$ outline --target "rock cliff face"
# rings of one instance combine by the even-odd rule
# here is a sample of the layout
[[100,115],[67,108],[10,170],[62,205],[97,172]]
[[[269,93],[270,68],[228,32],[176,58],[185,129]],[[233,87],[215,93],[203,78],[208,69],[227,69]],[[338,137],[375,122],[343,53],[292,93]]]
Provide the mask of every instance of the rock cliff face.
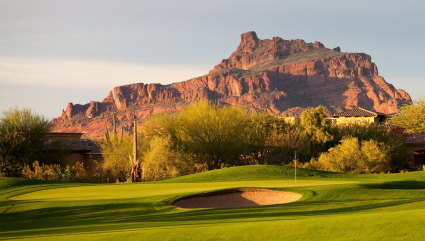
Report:
[[175,112],[192,102],[205,98],[230,104],[240,104],[245,106],[249,109],[258,109],[265,110],[273,114],[290,113],[292,109],[296,109],[319,105],[323,105],[331,111],[360,107],[388,114],[397,112],[402,104],[411,102],[410,96],[403,90],[397,89],[378,75],[378,70],[369,55],[361,53],[342,53],[339,47],[332,49],[325,48],[321,42],[307,43],[302,40],[287,40],[277,37],[270,39],[260,40],[254,32],[249,32],[241,35],[241,41],[236,51],[228,58],[223,60],[206,75],[186,81],[168,85],[140,83],[115,87],[102,102],[91,101],[90,103],[83,105],[69,103],[61,116],[52,121],[54,131],[75,132],[85,132],[87,137],[94,137],[101,136],[105,127],[111,128],[114,115],[119,125],[129,132],[134,119],[142,120],[152,114],[164,112],[171,113]]

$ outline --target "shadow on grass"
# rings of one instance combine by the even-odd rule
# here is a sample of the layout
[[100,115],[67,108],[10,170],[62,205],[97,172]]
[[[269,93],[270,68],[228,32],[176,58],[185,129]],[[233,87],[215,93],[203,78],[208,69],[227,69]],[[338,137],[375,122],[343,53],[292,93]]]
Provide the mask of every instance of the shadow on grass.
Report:
[[[370,203],[330,208],[328,206],[318,210],[304,210],[298,211],[285,208],[281,205],[266,207],[223,209],[177,210],[170,206],[157,205],[160,203],[140,202],[134,202],[137,200],[130,200],[126,203],[102,204],[68,207],[62,207],[46,208],[21,212],[0,214],[0,225],[2,229],[0,237],[18,237],[37,235],[54,235],[117,231],[138,228],[153,228],[182,227],[186,225],[203,225],[219,223],[247,222],[258,222],[258,220],[290,220],[300,216],[319,216],[370,210],[406,204],[425,200],[425,198],[412,199],[380,201],[379,203]],[[300,206],[303,202],[290,204],[285,206]]]
[[410,180],[406,181],[396,181],[380,183],[362,184],[362,186],[367,188],[374,189],[425,189],[425,181],[421,181]]

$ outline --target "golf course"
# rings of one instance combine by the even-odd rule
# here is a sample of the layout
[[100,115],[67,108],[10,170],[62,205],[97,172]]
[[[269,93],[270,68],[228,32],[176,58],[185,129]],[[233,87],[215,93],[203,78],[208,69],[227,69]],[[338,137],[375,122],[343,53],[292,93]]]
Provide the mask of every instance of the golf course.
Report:
[[[253,165],[228,168],[189,175],[162,181],[127,184],[84,184],[51,182],[32,179],[10,178],[1,177],[0,182],[1,207],[0,222],[0,239],[47,240],[424,240],[423,228],[425,224],[425,175],[424,171],[395,174],[344,174],[303,169],[298,170],[297,181],[294,180],[294,168],[270,165]],[[258,188],[297,193],[303,196],[296,201],[283,204],[237,208],[210,208],[184,209],[173,206],[175,200],[195,194],[200,194],[234,188]]]

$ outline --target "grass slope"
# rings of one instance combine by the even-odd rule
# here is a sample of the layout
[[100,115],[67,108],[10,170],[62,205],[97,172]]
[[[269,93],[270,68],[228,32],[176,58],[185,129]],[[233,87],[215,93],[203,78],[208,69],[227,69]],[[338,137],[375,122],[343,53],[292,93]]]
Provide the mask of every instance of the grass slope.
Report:
[[[57,240],[126,240],[130,239],[145,240],[246,240],[424,240],[421,230],[425,224],[425,172],[418,172],[402,174],[362,175],[349,175],[308,170],[299,170],[299,179],[296,184],[292,178],[293,169],[279,166],[245,166],[212,171],[173,179],[161,182],[129,184],[64,184],[12,178],[0,178],[0,239]],[[301,193],[304,197],[299,201],[287,204],[248,208],[183,210],[175,208],[169,204],[177,198],[194,193],[206,192],[235,187],[264,187]]]
[[[232,167],[221,169],[214,170],[206,172],[188,175],[162,181],[163,182],[200,182],[223,181],[250,180],[257,180],[266,179],[270,180],[275,179],[293,179],[295,174],[294,168],[285,166],[271,165],[248,165],[246,166]],[[336,173],[316,170],[302,169],[297,169],[297,177],[337,177],[342,175],[338,173]]]

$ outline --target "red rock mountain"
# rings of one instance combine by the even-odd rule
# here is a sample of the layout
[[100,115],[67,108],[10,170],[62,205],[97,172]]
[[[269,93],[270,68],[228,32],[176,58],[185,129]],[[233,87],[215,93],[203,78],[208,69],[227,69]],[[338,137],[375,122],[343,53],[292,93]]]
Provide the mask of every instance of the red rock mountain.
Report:
[[261,109],[277,115],[284,112],[289,113],[294,109],[323,105],[331,111],[361,107],[383,113],[395,113],[402,104],[412,102],[409,94],[386,82],[383,77],[379,76],[377,67],[371,60],[369,55],[362,53],[341,53],[339,47],[332,49],[325,48],[321,42],[307,43],[302,40],[285,40],[279,37],[261,40],[257,36],[255,32],[249,32],[241,35],[241,41],[235,52],[228,58],[223,60],[206,75],[185,81],[168,85],[139,83],[115,87],[102,102],[92,101],[84,105],[70,103],[60,116],[52,121],[54,131],[75,132],[85,132],[88,137],[94,137],[101,136],[105,127],[112,127],[112,119],[115,114],[119,126],[123,126],[126,131],[130,130],[134,119],[141,120],[154,113],[166,112],[170,113],[178,111],[189,103],[205,98],[231,104],[241,104],[250,109]]

